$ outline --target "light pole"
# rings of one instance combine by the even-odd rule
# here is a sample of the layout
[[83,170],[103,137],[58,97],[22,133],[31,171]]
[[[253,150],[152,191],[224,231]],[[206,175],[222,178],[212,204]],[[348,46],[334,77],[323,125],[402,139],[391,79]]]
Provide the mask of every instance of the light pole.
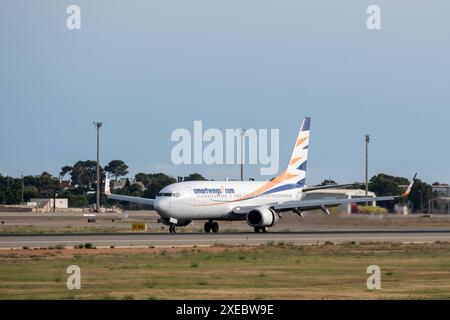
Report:
[[367,198],[368,194],[368,147],[370,140],[370,136],[371,135],[367,134],[365,136],[365,195]]
[[241,142],[240,163],[240,177],[242,182],[244,178],[243,169],[243,148],[244,140],[246,129],[242,128],[241,129]]
[[[368,148],[370,140],[370,136],[371,135],[367,134],[365,136],[365,197],[368,197]],[[368,202],[366,202],[366,206],[368,206]]]
[[104,123],[100,122],[93,122],[94,126],[96,127],[97,135],[97,153],[96,172],[96,212],[99,212],[100,204],[100,170],[99,161],[100,133],[100,129]]
[[21,175],[21,203],[23,206],[24,202],[24,177],[22,173]]
[[56,210],[56,195],[57,197],[56,190],[58,189],[54,188],[53,189],[53,211],[55,214]]

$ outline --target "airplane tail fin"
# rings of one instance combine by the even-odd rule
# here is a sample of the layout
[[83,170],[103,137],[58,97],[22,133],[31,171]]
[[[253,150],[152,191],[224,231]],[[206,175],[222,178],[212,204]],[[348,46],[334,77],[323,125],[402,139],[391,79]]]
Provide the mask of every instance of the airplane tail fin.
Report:
[[280,175],[273,180],[278,183],[283,183],[283,185],[294,185],[301,188],[305,187],[306,171],[310,132],[310,123],[311,119],[307,116],[303,121],[301,128],[296,140],[288,165],[286,170]]
[[306,117],[303,121],[301,128],[296,140],[289,162],[287,167],[286,172],[289,176],[293,176],[292,183],[296,184],[302,187],[305,187],[306,171],[307,161],[310,136],[310,124],[311,120],[310,117]]

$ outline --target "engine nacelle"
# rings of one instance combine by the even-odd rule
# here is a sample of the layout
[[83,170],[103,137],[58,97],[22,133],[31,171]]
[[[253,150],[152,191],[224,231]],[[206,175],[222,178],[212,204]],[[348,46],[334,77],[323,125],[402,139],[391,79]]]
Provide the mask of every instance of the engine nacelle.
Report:
[[248,224],[252,227],[270,227],[274,225],[274,224],[278,222],[278,214],[272,210],[266,207],[258,207],[254,209],[253,209],[249,212],[248,213],[246,219]]

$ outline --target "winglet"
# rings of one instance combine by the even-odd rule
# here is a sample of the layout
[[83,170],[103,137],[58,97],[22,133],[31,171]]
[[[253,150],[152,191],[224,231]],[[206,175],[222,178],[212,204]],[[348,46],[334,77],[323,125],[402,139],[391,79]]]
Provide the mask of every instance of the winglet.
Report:
[[406,199],[410,194],[412,188],[416,179],[417,175],[417,173],[416,173],[413,178],[409,184],[407,189],[406,190],[402,195],[402,197]]
[[110,186],[110,181],[107,175],[105,178],[104,194],[107,196],[111,195]]

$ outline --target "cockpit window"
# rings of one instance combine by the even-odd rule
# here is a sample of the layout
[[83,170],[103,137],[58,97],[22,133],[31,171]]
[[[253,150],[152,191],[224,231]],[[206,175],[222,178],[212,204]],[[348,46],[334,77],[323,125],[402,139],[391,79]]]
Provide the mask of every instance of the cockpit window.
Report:
[[172,195],[172,193],[158,193],[158,195],[156,196],[163,197],[171,197]]
[[161,194],[161,192],[156,195],[159,197],[180,197],[180,193],[163,192]]

